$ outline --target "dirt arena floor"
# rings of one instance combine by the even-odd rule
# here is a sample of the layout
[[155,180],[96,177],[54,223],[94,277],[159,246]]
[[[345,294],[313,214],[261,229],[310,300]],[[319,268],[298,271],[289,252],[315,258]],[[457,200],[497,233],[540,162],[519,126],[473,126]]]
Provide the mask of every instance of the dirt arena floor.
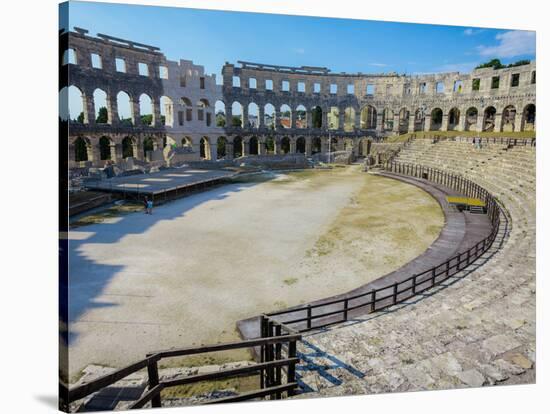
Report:
[[[83,219],[70,230],[69,373],[73,379],[90,363],[118,367],[142,358],[151,351],[239,339],[234,325],[237,320],[347,291],[396,269],[420,254],[436,239],[444,223],[444,217],[439,205],[431,196],[416,187],[360,171],[359,165],[326,171],[308,171],[250,177],[155,208],[152,216],[122,208],[119,214],[110,213]],[[226,358],[245,357],[225,354]]]

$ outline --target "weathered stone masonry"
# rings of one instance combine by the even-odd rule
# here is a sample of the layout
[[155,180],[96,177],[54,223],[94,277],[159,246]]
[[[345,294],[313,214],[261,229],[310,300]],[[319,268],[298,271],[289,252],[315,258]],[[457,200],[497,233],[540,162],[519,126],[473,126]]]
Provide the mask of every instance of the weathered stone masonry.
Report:
[[[206,75],[203,67],[186,60],[170,61],[155,47],[99,34],[95,37],[89,36],[86,30],[76,28],[73,32],[63,33],[74,56],[74,62],[67,59],[61,64],[69,64],[69,85],[77,87],[82,95],[84,114],[82,122],[71,122],[69,130],[70,167],[82,166],[83,162],[75,159],[75,143],[84,141],[87,149],[86,165],[102,166],[109,162],[120,162],[129,157],[146,161],[163,161],[175,155],[177,160],[191,160],[225,158],[242,155],[297,153],[311,154],[339,150],[348,150],[359,156],[367,153],[366,144],[370,140],[394,134],[418,131],[500,131],[505,132],[535,130],[536,102],[536,63],[497,70],[490,68],[475,70],[470,74],[452,73],[412,76],[395,74],[332,73],[328,68],[310,67],[290,67],[237,61],[238,66],[226,62],[222,69],[223,86],[216,84],[216,75]],[[107,123],[96,123],[93,94],[98,88],[106,93]],[[116,96],[122,91],[130,97],[131,123],[119,119]],[[141,124],[139,98],[144,94],[150,98],[153,109],[151,125]],[[125,73],[116,69],[116,58],[124,60]],[[93,67],[91,54],[99,56],[101,68]],[[147,67],[146,74],[140,73],[139,65]],[[161,117],[162,100],[165,117]],[[220,119],[226,125],[216,126]]]

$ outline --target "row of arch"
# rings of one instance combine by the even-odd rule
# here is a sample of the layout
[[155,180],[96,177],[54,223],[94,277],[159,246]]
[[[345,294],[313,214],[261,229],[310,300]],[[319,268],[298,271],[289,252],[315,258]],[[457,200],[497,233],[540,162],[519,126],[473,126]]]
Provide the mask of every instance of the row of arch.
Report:
[[[304,105],[299,105],[292,109],[288,104],[284,104],[277,108],[269,102],[262,109],[254,102],[249,103],[245,112],[243,106],[237,100],[227,109],[231,116],[231,126],[238,127],[256,128],[265,127],[269,129],[282,128],[295,128],[299,129],[314,128],[342,129],[347,132],[354,131],[358,129],[375,129],[383,131],[405,132],[431,130],[453,130],[514,131],[535,130],[536,108],[534,104],[528,104],[521,111],[521,119],[516,119],[517,108],[513,105],[506,106],[502,112],[501,123],[497,119],[497,109],[493,106],[489,106],[480,111],[476,106],[468,107],[463,113],[458,107],[454,107],[445,113],[440,107],[436,107],[429,111],[420,108],[415,111],[412,119],[408,108],[402,108],[398,111],[388,108],[384,108],[379,112],[373,105],[367,105],[359,111],[350,105],[342,110],[338,107],[331,107],[325,110],[317,105],[308,110]],[[227,124],[225,106],[222,101],[216,101],[216,119],[223,119],[219,126],[223,126]]]

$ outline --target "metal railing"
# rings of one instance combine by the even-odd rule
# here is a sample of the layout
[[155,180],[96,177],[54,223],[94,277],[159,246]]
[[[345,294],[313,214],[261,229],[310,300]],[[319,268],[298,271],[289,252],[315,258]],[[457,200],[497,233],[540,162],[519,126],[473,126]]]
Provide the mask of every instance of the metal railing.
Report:
[[[301,334],[265,316],[261,317],[261,338],[228,343],[168,350],[156,352],[148,355],[143,359],[113,372],[88,383],[70,388],[60,383],[60,406],[67,409],[71,403],[77,401],[116,383],[130,375],[146,368],[148,377],[148,387],[141,397],[130,405],[129,409],[140,409],[150,402],[152,407],[162,407],[162,391],[167,388],[207,381],[255,375],[259,376],[260,388],[235,395],[211,400],[205,404],[232,402],[254,399],[268,396],[272,399],[281,399],[284,393],[292,396],[298,388],[295,375],[296,365],[300,361],[296,351],[296,344],[301,338]],[[261,362],[245,366],[166,380],[159,378],[159,362],[164,359],[239,349],[252,349],[260,348]]]
[[[485,203],[487,215],[491,223],[491,231],[489,235],[466,250],[440,264],[401,280],[380,288],[319,303],[302,306],[266,314],[272,318],[276,317],[286,326],[293,326],[299,333],[333,324],[347,321],[352,311],[362,309],[369,313],[379,311],[402,302],[438,285],[470,265],[491,247],[499,231],[501,211],[498,202],[487,190],[468,179],[448,172],[413,164],[405,164],[393,161],[389,161],[382,166],[386,171],[427,180],[445,186],[469,197],[482,199]],[[504,224],[507,228],[508,224],[506,220]]]

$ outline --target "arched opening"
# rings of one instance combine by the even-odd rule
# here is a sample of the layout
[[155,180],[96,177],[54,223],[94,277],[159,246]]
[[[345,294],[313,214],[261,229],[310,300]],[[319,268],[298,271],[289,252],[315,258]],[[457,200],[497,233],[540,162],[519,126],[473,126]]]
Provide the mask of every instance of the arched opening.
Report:
[[303,137],[299,137],[296,141],[296,152],[298,153],[305,154],[306,150],[306,145],[305,138]]
[[69,120],[74,123],[82,124],[87,123],[87,114],[84,113],[84,96],[82,92],[78,87],[71,85],[72,86],[62,88],[59,94],[59,110],[60,118],[65,121]]
[[210,145],[209,141],[207,137],[202,137],[200,141],[200,157],[201,159],[210,160],[211,158]]
[[344,130],[348,132],[354,131],[355,129],[355,111],[353,107],[347,107],[344,111]]
[[112,140],[108,137],[104,136],[102,136],[99,140],[100,160],[111,160],[113,157],[112,150],[113,144]]
[[219,100],[215,102],[215,108],[216,126],[219,127],[225,127],[226,125],[226,118],[225,103]]
[[249,154],[252,155],[258,155],[259,151],[258,150],[259,143],[258,142],[258,138],[254,136],[250,138],[249,143]]
[[346,151],[353,152],[354,144],[353,140],[348,138],[344,140],[344,150]]
[[109,123],[109,116],[107,106],[107,96],[106,92],[99,88],[94,90],[93,95],[94,107],[95,111],[96,123],[101,124],[105,124]]
[[243,125],[243,113],[242,106],[239,102],[235,101],[232,105],[232,121],[231,126],[236,127],[242,127]]
[[338,145],[338,139],[335,137],[331,137],[330,141],[329,142],[329,147],[328,149],[330,153],[332,153],[339,150]]
[[249,128],[258,128],[259,126],[259,108],[257,104],[253,102],[251,102],[248,106],[248,117],[247,124]]
[[321,107],[319,106],[314,106],[311,111],[312,119],[312,127],[315,128],[322,128],[322,122],[323,112]]
[[484,112],[483,131],[490,131],[488,132],[494,131],[495,127],[496,111],[496,109],[492,106],[486,108]]
[[125,126],[133,126],[132,113],[132,106],[130,97],[125,91],[120,91],[117,95],[117,104],[118,118],[120,123]]
[[125,137],[122,141],[122,157],[125,159],[130,157],[134,157],[135,141],[132,137]]
[[281,140],[281,153],[284,154],[288,154],[290,151],[290,139],[287,137],[283,137]]
[[406,108],[402,108],[399,113],[399,131],[400,133],[409,131],[408,130],[410,113],[409,112]]
[[186,136],[184,137],[183,137],[181,141],[182,147],[185,147],[192,148],[192,139],[190,137]]
[[290,105],[284,104],[280,107],[280,125],[284,128],[291,128],[292,124],[291,111]]
[[91,160],[92,158],[91,144],[88,140],[82,137],[77,137],[74,143],[75,159],[76,162],[82,162]]
[[459,109],[455,107],[450,110],[448,116],[448,130],[453,130],[457,128],[459,124],[460,120],[460,113]]
[[301,104],[297,106],[296,111],[296,128],[303,129],[307,128],[307,112],[305,106]]
[[147,153],[154,150],[155,145],[154,144],[154,140],[150,137],[146,137],[143,141],[143,155],[144,159],[148,159],[148,155]]
[[266,128],[274,130],[275,126],[275,107],[271,104],[269,103],[264,106],[264,124]]
[[425,117],[423,109],[417,109],[415,112],[414,127],[414,131],[423,131],[425,127]]
[[217,139],[217,159],[221,159],[225,157],[227,153],[226,144],[227,146],[227,139],[222,136]]
[[192,103],[189,98],[183,97],[180,100],[180,104],[182,108],[182,110],[178,115],[178,121],[179,125],[183,125],[187,122],[188,122],[192,121],[193,117],[193,112]]
[[385,107],[383,114],[383,120],[384,130],[389,131],[393,130],[394,118],[394,113],[392,109],[386,108]]
[[476,130],[477,124],[478,115],[478,111],[476,107],[471,107],[467,109],[466,113],[465,126],[465,130],[467,131],[471,131]]
[[173,127],[173,121],[174,123],[173,114],[173,102],[169,97],[165,96],[161,96],[160,101],[160,110],[161,124],[168,126]]
[[317,137],[314,137],[312,140],[312,154],[314,154],[321,153],[322,149],[322,147],[321,138]]
[[235,137],[233,141],[233,146],[234,158],[237,158],[242,156],[243,154],[243,141],[241,137]]
[[443,116],[443,112],[441,108],[434,108],[431,113],[431,119],[430,130],[434,131],[438,131],[441,129],[442,125]]
[[266,147],[266,154],[274,154],[275,152],[275,141],[272,136],[268,136],[265,143]]
[[332,130],[335,130],[340,128],[339,121],[339,108],[334,106],[331,106],[327,114],[327,118],[328,128]]
[[508,105],[510,106],[505,107],[502,113],[502,129],[501,127],[502,132],[513,132],[515,129],[516,112],[516,108],[512,105]]
[[377,112],[375,108],[373,106],[369,105],[362,109],[360,119],[361,129],[375,129],[376,127],[377,116]]
[[151,98],[146,94],[144,93],[139,96],[140,120],[140,125],[152,125],[153,121],[153,107]]
[[533,131],[535,130],[536,120],[536,106],[533,104],[529,104],[525,108],[524,107],[522,119],[523,118],[522,124],[523,124],[522,130],[525,131]]

